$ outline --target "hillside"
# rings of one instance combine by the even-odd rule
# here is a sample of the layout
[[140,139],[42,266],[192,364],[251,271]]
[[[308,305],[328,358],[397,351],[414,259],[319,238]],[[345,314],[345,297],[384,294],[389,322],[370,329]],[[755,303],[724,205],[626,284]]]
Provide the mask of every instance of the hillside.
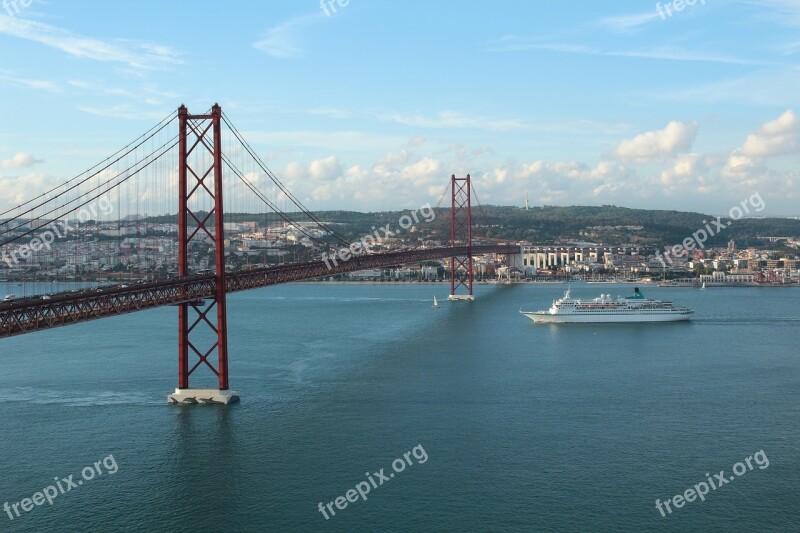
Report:
[[[530,241],[542,244],[555,243],[566,240],[579,240],[606,244],[631,243],[666,245],[680,242],[708,225],[713,228],[716,217],[707,214],[669,210],[634,209],[614,206],[553,206],[533,207],[528,210],[505,206],[484,206],[472,209],[476,238],[485,237]],[[723,246],[732,238],[740,246],[762,244],[756,236],[787,236],[800,237],[800,220],[781,218],[744,218],[733,222],[722,231],[715,228],[717,234],[708,238],[707,245]],[[353,239],[372,232],[374,227],[383,227],[388,223],[394,231],[401,217],[409,211],[372,212],[368,213],[349,211],[319,211],[314,214],[325,222],[335,225],[339,233]],[[435,210],[436,219],[428,224],[421,219],[418,235],[447,241],[450,234],[450,209],[440,208]],[[274,214],[227,213],[226,221],[238,222],[257,220],[263,223],[278,223],[281,219]],[[148,220],[162,222],[175,222],[175,216],[162,216]],[[290,217],[295,220],[305,220],[299,215],[291,212]]]

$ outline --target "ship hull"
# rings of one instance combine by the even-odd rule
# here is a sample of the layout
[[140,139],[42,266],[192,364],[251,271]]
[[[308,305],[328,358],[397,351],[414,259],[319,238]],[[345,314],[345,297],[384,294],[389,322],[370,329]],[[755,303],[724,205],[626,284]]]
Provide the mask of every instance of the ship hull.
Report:
[[638,314],[627,313],[611,314],[557,314],[529,312],[521,312],[536,323],[643,323],[687,321],[691,319],[691,313]]

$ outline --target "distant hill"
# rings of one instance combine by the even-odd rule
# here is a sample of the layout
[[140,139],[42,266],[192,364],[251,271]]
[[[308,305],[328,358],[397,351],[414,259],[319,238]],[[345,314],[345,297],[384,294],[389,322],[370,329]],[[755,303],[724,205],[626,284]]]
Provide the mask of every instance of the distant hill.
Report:
[[553,242],[559,239],[575,239],[606,243],[619,243],[674,244],[682,241],[696,232],[711,227],[714,233],[707,241],[709,245],[722,246],[732,239],[740,245],[755,244],[757,236],[800,236],[800,220],[780,218],[744,218],[734,221],[728,226],[729,219],[723,218],[724,229],[720,231],[715,225],[716,217],[703,213],[660,210],[633,209],[614,206],[573,206],[565,207],[553,206],[535,207],[528,210],[513,207],[488,206],[472,211],[477,224],[484,224],[482,218],[487,219],[489,225],[500,225],[498,229],[490,228],[492,232],[497,231],[498,236],[542,242]]
[[[716,234],[708,237],[707,246],[723,246],[731,239],[737,241],[737,247],[760,244],[756,236],[787,236],[800,237],[800,220],[783,218],[744,218],[732,222],[721,231],[712,223],[717,218],[707,214],[669,210],[634,209],[614,206],[539,206],[526,209],[504,206],[484,206],[472,208],[475,238],[485,237],[530,241],[542,244],[556,243],[565,240],[578,240],[608,244],[629,243],[663,245],[679,243],[696,232],[710,226]],[[401,217],[409,211],[364,212],[344,211],[319,211],[314,214],[325,222],[334,224],[338,232],[349,238],[354,239],[372,232],[374,227],[384,227],[387,223],[395,230]],[[450,233],[450,209],[440,208],[435,210],[436,219],[428,224],[420,217],[419,231],[414,236],[448,240]],[[256,221],[278,223],[281,219],[275,214],[226,213],[226,221],[233,222]],[[176,216],[164,216],[147,219],[160,222],[176,222]],[[289,218],[300,221],[305,220],[298,213],[289,213]]]

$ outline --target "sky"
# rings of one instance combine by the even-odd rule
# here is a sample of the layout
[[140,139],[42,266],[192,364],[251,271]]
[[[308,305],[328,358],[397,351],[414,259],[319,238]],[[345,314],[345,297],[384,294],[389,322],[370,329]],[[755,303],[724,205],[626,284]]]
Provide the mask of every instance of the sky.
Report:
[[452,174],[471,174],[481,204],[524,205],[526,191],[531,205],[602,205],[724,213],[757,192],[767,206],[760,215],[800,216],[800,120],[797,115],[800,90],[800,0],[697,0],[693,2],[538,0],[514,1],[348,0],[280,0],[239,2],[6,0],[0,8],[0,209],[10,208],[104,159],[184,104],[198,114],[217,102],[277,175],[309,208],[369,211],[412,208],[437,201]]

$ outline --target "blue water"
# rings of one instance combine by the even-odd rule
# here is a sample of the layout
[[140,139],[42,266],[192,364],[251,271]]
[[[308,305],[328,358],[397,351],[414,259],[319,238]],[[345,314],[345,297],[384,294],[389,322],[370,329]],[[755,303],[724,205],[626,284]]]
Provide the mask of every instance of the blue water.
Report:
[[88,282],[64,282],[60,281],[48,282],[0,282],[0,299],[4,298],[7,294],[18,298],[25,298],[39,295],[50,294],[61,292],[66,292],[78,289],[88,288],[112,284],[107,282],[102,283]]
[[[176,384],[176,310],[165,308],[0,341],[0,400],[2,407],[0,502],[17,503],[52,484],[100,461],[102,474],[12,520],[0,509],[1,531],[800,531],[800,322],[799,289],[716,288],[705,291],[643,287],[646,296],[670,300],[697,310],[692,323],[637,325],[534,325],[517,310],[546,308],[564,289],[556,285],[480,286],[475,303],[447,303],[445,284],[359,285],[285,285],[233,295],[229,301],[231,381],[243,402],[232,406],[167,406],[166,395]],[[662,517],[656,506],[722,470],[730,477],[732,466],[762,449],[769,461],[709,494]],[[394,461],[415,448],[403,471],[342,510],[335,506],[336,499],[383,468],[388,477]],[[575,285],[573,295],[626,294],[631,286]],[[325,519],[317,503],[332,502],[336,515]],[[111,456],[117,468],[114,474],[101,461]],[[430,309],[435,293],[443,307]]]

